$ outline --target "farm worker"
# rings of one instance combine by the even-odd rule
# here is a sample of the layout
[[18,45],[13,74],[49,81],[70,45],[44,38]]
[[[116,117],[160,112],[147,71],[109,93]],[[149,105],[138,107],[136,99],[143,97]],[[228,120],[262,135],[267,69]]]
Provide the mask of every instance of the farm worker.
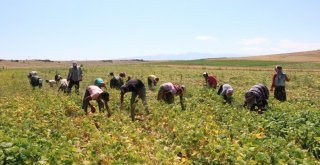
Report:
[[122,72],[118,75],[122,78],[125,78],[126,75],[125,72]]
[[124,84],[123,79],[119,76],[115,76],[111,78],[110,83],[110,88],[113,88],[120,89],[120,87]]
[[218,91],[217,94],[223,97],[223,98],[226,104],[227,103],[231,104],[232,101],[233,89],[231,86],[231,85],[228,84],[224,84],[220,86]]
[[127,82],[133,78],[130,76],[129,75],[126,81]]
[[105,89],[105,84],[102,78],[96,78],[95,82],[94,80],[94,85],[98,86],[100,88],[104,87]]
[[146,113],[148,114],[150,113],[147,105],[146,96],[146,91],[145,86],[141,80],[137,79],[132,79],[128,81],[123,85],[122,85],[120,89],[121,91],[120,108],[123,109],[123,102],[125,93],[130,92],[132,92],[131,101],[130,100],[131,110],[131,118],[133,122],[135,118],[135,107],[138,100],[136,100],[136,98],[138,95],[141,99],[145,108]]
[[254,85],[250,90],[245,93],[245,95],[244,108],[245,106],[249,108],[251,109],[249,110],[255,110],[255,107],[258,107],[258,111],[261,112],[262,110],[266,110],[267,105],[268,105],[269,91],[267,87],[265,85],[261,84],[256,84],[258,85]]
[[275,74],[273,75],[271,88],[270,91],[273,91],[273,88],[275,88],[274,93],[274,97],[278,100],[284,102],[282,101],[286,101],[286,97],[285,84],[286,81],[289,81],[289,79],[285,73],[283,73],[282,68],[282,66],[278,65],[275,68]]
[[153,89],[155,87],[153,86],[157,86],[156,85],[159,80],[159,78],[154,75],[149,75],[147,79],[149,89]]
[[180,102],[182,110],[185,110],[185,106],[183,102],[183,96],[185,95],[186,91],[186,89],[184,85],[180,85],[174,84],[170,82],[168,82],[163,84],[162,84],[159,89],[158,94],[157,100],[163,100],[167,103],[169,104],[174,103],[174,97],[178,95],[180,98]]
[[55,81],[58,82],[63,78],[61,76],[58,72],[55,76]]
[[77,66],[77,62],[73,60],[72,65],[69,69],[69,74],[68,72],[67,80],[69,81],[68,92],[69,93],[71,93],[71,88],[72,90],[73,85],[75,85],[75,90],[77,94],[79,94],[79,90],[80,82],[81,80],[82,82],[83,74],[81,67]]
[[82,108],[85,112],[87,115],[88,111],[87,113],[88,104],[90,106],[92,114],[93,113],[95,112],[95,108],[94,107],[90,102],[90,100],[96,100],[98,104],[99,108],[99,112],[103,112],[104,107],[104,105],[107,110],[108,114],[108,117],[112,116],[111,115],[108,104],[109,98],[109,93],[105,91],[101,91],[103,90],[98,87],[99,86],[93,85],[89,85],[86,89],[85,94],[83,98],[83,101]]
[[112,76],[114,76],[114,72],[109,72],[108,76],[114,77]]
[[40,89],[42,86],[42,80],[38,75],[36,71],[33,71],[29,72],[29,73],[27,77],[29,78],[30,84],[34,90],[37,85]]
[[67,79],[61,79],[60,84],[60,88],[59,86],[58,92],[60,91],[64,91],[62,92],[67,93],[68,86],[68,82]]
[[207,72],[204,72],[203,75],[204,79],[205,77],[205,82],[211,87],[215,89],[216,89],[217,85],[217,80],[215,76],[210,75],[209,76]]
[[46,84],[47,83],[51,86],[49,87],[53,87],[53,85],[57,83],[55,80],[46,80]]

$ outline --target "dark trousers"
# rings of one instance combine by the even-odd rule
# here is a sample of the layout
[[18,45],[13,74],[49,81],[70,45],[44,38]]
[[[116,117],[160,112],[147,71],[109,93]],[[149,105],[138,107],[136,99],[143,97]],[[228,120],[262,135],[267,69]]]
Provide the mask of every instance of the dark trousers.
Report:
[[134,113],[136,105],[137,100],[136,102],[136,98],[138,95],[141,99],[145,109],[146,113],[149,114],[149,110],[147,104],[146,95],[146,91],[145,87],[140,88],[137,92],[132,92],[131,101],[130,100],[131,106],[131,117],[133,121],[135,117],[135,111]]
[[149,89],[151,89],[153,86],[153,81],[152,80],[148,78],[147,80]]
[[37,77],[31,77],[30,79],[30,83],[34,90],[35,88],[36,87],[38,86],[40,89],[42,86],[42,79]]
[[217,94],[220,95],[223,90],[223,85],[220,85],[219,89],[218,90]]
[[285,86],[276,86],[274,92],[274,97],[278,100],[284,102],[282,101],[286,101],[286,95]]
[[73,85],[75,85],[75,90],[78,95],[79,93],[79,81],[76,81],[70,80],[68,88],[68,93],[72,93],[71,92]]

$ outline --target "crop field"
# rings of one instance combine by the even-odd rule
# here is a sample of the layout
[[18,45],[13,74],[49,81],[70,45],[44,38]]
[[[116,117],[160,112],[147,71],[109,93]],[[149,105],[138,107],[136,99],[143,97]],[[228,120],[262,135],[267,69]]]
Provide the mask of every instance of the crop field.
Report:
[[[283,103],[276,101],[270,91],[269,109],[262,114],[243,108],[244,93],[257,83],[264,83],[270,89],[274,63],[270,63],[261,70],[240,69],[236,70],[206,68],[207,64],[200,67],[194,67],[187,65],[180,67],[167,63],[150,64],[133,64],[90,67],[83,66],[84,78],[80,85],[80,95],[76,95],[73,90],[72,95],[57,92],[58,86],[52,88],[44,82],[42,89],[32,89],[28,82],[27,75],[33,68],[9,69],[0,69],[0,164],[320,164],[320,72],[305,72],[293,70],[295,66],[302,66],[308,69],[318,69],[317,65],[283,63],[284,70],[290,79],[286,87],[288,101]],[[125,108],[120,111],[120,92],[107,86],[107,90],[110,94],[109,106],[113,115],[108,118],[106,113],[90,113],[86,116],[81,108],[82,100],[86,86],[92,84],[96,77],[102,77],[109,85],[109,78],[107,74],[111,71],[118,73],[122,71],[134,78],[141,79],[147,86],[147,76],[151,74],[157,75],[160,79],[155,91],[147,90],[147,101],[152,115],[146,115],[141,100],[136,108],[137,120],[132,122],[130,118],[130,103],[131,92],[125,95]],[[185,100],[186,110],[182,111],[177,96],[174,104],[167,104],[156,100],[158,88],[163,82],[173,82],[185,85],[187,90]],[[202,76],[204,71],[217,76],[218,84],[229,83],[234,89],[234,101],[232,105],[222,103],[222,98],[217,95],[217,91],[207,87]],[[66,78],[69,65],[64,67],[36,69],[42,79],[53,79],[56,71]],[[236,66],[243,65],[231,62]]]

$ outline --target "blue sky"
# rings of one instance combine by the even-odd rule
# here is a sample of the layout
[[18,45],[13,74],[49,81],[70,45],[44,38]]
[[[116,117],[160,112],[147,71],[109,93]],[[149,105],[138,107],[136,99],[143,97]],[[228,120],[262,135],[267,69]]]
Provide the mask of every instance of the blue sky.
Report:
[[217,55],[231,54],[238,55],[255,55],[302,51],[320,49],[320,9],[319,11],[320,1],[316,0],[218,0],[108,0],[97,1],[77,0],[56,0],[52,1],[40,0],[0,0],[0,59],[41,59],[64,60],[84,60],[117,59],[141,56],[174,55],[193,52]]

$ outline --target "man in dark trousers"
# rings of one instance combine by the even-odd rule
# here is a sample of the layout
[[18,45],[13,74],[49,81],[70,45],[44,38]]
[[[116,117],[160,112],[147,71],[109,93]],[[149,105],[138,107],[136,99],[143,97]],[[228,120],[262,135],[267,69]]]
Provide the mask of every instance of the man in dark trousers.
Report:
[[80,82],[81,80],[82,82],[83,74],[81,67],[77,66],[77,62],[73,60],[72,65],[69,69],[69,73],[67,77],[67,79],[69,83],[68,89],[68,93],[72,93],[71,92],[73,85],[75,85],[75,90],[77,94],[79,94],[79,90]]
[[131,108],[131,118],[133,122],[135,119],[135,107],[138,100],[136,100],[136,98],[138,95],[141,99],[145,108],[146,113],[149,114],[149,110],[147,105],[146,96],[146,90],[145,86],[141,80],[136,79],[132,79],[128,81],[120,88],[121,92],[121,97],[120,108],[123,109],[123,102],[125,93],[130,92],[132,92],[131,101],[130,100]]

